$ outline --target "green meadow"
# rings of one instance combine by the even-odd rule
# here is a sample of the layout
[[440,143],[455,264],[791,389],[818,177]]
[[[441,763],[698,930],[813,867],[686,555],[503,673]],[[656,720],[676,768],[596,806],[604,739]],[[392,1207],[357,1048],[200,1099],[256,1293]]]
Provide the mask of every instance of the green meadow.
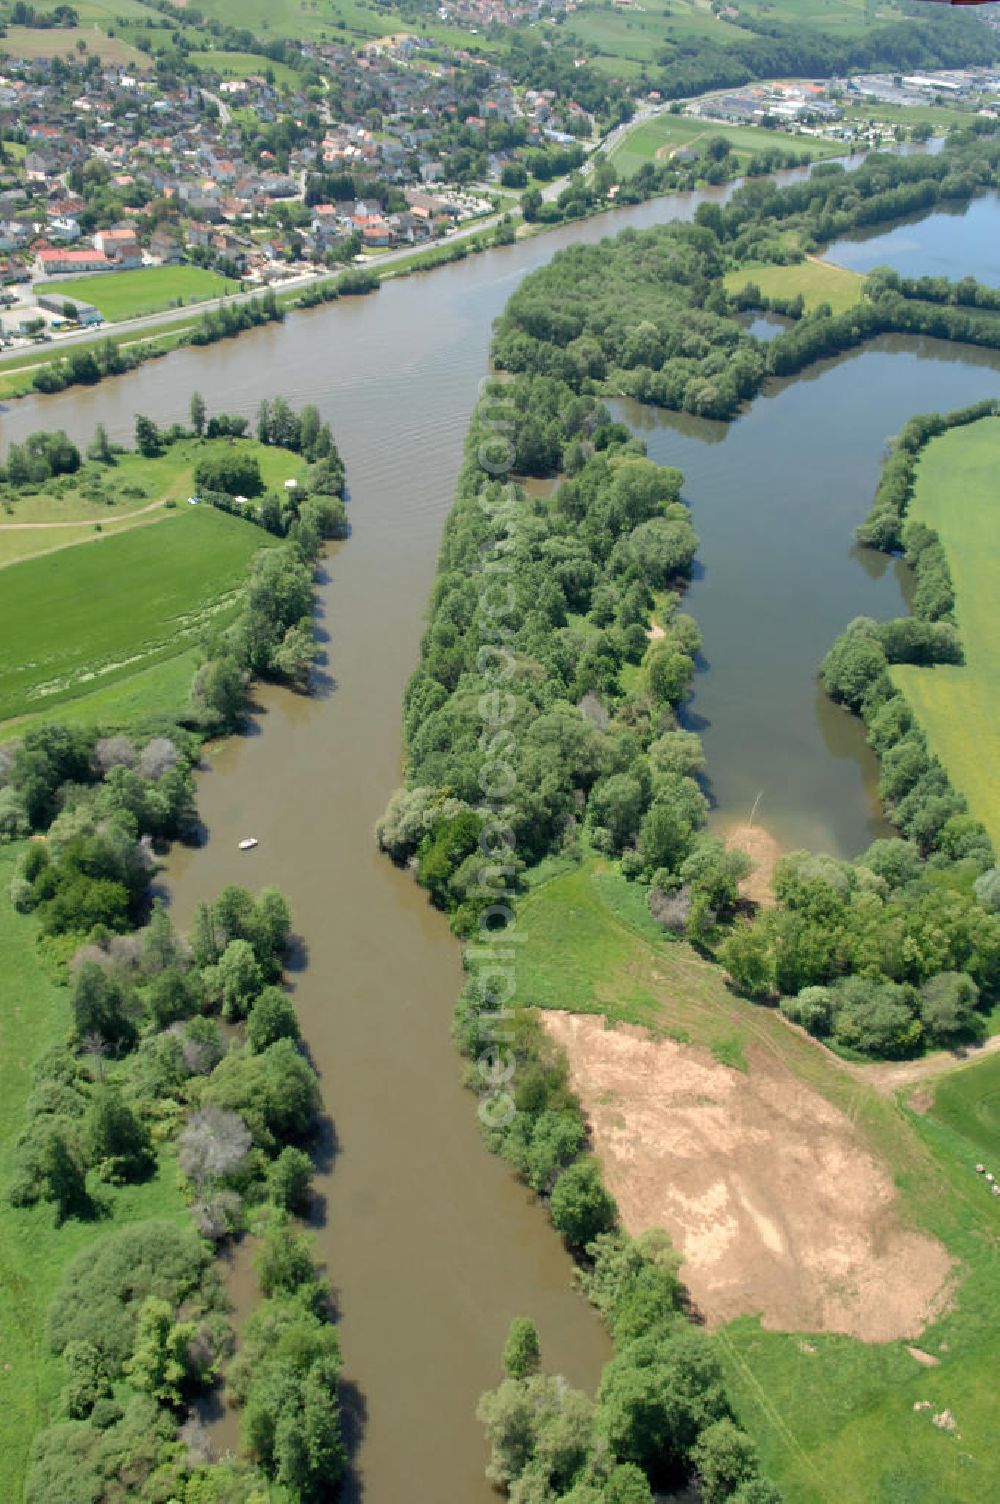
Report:
[[723,123],[664,113],[643,122],[627,135],[613,152],[611,159],[621,176],[629,176],[647,161],[664,160],[683,147],[700,151],[710,138],[725,137],[737,157],[748,158],[755,152],[776,148],[807,154],[812,158],[832,156],[844,150],[840,144],[755,126],[730,126]]
[[801,293],[807,310],[827,302],[835,314],[843,312],[861,302],[864,277],[831,264],[813,260],[806,260],[785,266],[777,265],[742,266],[725,274],[724,283],[727,292],[734,293],[753,282],[767,298],[793,298]]
[[84,546],[66,548],[12,565],[4,571],[0,607],[0,721],[46,711],[190,651],[208,626],[223,624],[234,617],[251,558],[270,538],[254,525],[210,508],[184,506],[166,515],[155,527],[132,529]]
[[115,272],[101,272],[92,276],[51,281],[39,284],[37,290],[43,293],[79,299],[97,307],[107,321],[114,322],[159,312],[172,307],[221,297],[239,291],[239,284],[212,271],[194,266],[162,266]]
[[1000,660],[1000,495],[996,486],[1000,464],[1000,420],[987,418],[974,425],[952,430],[931,442],[919,462],[915,491],[906,516],[938,531],[950,565],[956,594],[955,614],[966,658],[962,666],[894,667],[893,677],[913,707],[934,752],[941,758],[955,786],[967,797],[971,811],[984,823],[995,845],[1000,848]]

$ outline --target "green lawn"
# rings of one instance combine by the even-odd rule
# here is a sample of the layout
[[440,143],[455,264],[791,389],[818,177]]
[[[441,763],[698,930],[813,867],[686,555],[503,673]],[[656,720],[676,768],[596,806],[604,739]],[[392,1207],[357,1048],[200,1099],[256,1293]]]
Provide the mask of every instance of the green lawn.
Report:
[[85,546],[70,547],[6,568],[0,598],[0,720],[50,710],[95,689],[133,678],[139,671],[191,651],[208,624],[221,624],[233,617],[252,556],[272,540],[261,529],[209,507],[189,508],[184,504],[153,527],[132,529]]
[[[995,1375],[1000,1365],[1000,1336],[995,1315],[1000,1299],[1000,1204],[987,1193],[971,1167],[996,1135],[1000,1057],[942,1079],[933,1114],[924,1118],[874,1089],[826,1052],[783,1023],[775,1011],[750,1004],[728,992],[719,969],[702,960],[684,943],[667,940],[646,914],[644,889],[625,882],[604,859],[593,858],[573,870],[552,862],[518,909],[517,1003],[590,1012],[651,1025],[656,1031],[707,1049],[741,1069],[749,1047],[768,1051],[849,1115],[893,1171],[902,1214],[938,1237],[957,1260],[954,1306],[918,1338],[920,1346],[940,1359],[933,1369],[918,1365],[903,1342],[868,1344],[838,1335],[765,1332],[756,1318],[741,1317],[716,1335],[738,1417],[760,1444],[767,1469],[791,1504],[973,1504],[1000,1496],[1000,1461],[995,1448]],[[948,1408],[958,1419],[955,1435],[934,1427],[929,1415]],[[944,1126],[955,1089],[960,1092],[962,1116],[955,1126]],[[933,1411],[913,1411],[925,1399]]]
[[733,293],[753,282],[767,298],[793,298],[801,292],[808,310],[823,302],[829,303],[835,315],[861,302],[864,277],[825,262],[806,260],[786,266],[770,265],[740,267],[725,274],[724,284],[727,291]]
[[611,159],[621,176],[629,176],[647,161],[665,159],[682,146],[699,151],[710,138],[724,136],[737,156],[747,158],[754,152],[776,147],[815,157],[833,156],[843,151],[843,145],[803,135],[797,135],[754,126],[734,126],[665,113],[642,123],[626,136],[612,154]]
[[920,460],[914,496],[906,515],[938,530],[951,568],[956,594],[955,612],[967,660],[962,666],[894,667],[893,677],[913,707],[935,753],[940,757],[956,787],[967,797],[971,810],[984,824],[1000,850],[1000,667],[1000,493],[996,484],[1000,465],[1000,420],[986,418],[975,425],[954,429],[931,442]]
[[990,1161],[988,1167],[995,1175],[1000,1175],[1000,1055],[994,1055],[951,1074],[937,1087],[930,1115],[958,1135],[982,1157]]
[[239,284],[212,271],[193,266],[163,266],[116,272],[103,272],[87,277],[51,281],[39,284],[36,291],[79,299],[96,306],[108,321],[114,322],[162,311],[168,308],[208,300],[239,291]]
[[0,989],[0,1346],[0,1474],[3,1499],[13,1504],[21,1499],[24,1472],[32,1437],[50,1418],[62,1381],[62,1363],[46,1351],[45,1320],[49,1303],[67,1264],[82,1247],[110,1231],[115,1225],[149,1217],[186,1218],[172,1160],[164,1163],[157,1177],[147,1183],[107,1192],[109,1217],[93,1221],[70,1221],[56,1230],[51,1205],[12,1209],[5,1199],[14,1142],[23,1124],[23,1105],[31,1089],[31,1066],[47,1047],[65,1038],[70,1022],[67,990],[54,985],[40,964],[35,942],[35,920],[14,913],[7,893],[18,848],[0,847],[0,954],[3,958],[3,985]]

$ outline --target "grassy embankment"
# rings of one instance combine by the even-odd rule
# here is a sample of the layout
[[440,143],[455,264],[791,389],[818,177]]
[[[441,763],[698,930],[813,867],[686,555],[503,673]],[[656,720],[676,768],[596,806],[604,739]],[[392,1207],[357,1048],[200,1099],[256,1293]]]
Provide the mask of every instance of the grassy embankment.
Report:
[[119,272],[102,272],[88,277],[50,281],[38,284],[37,292],[81,300],[93,305],[111,322],[144,316],[176,306],[210,300],[240,291],[239,284],[212,271],[194,266],[179,265],[146,268]]
[[967,797],[972,812],[984,823],[996,847],[1000,850],[1000,784],[996,775],[1000,757],[1000,503],[996,479],[1000,462],[1000,421],[986,418],[979,423],[951,431],[933,440],[920,459],[914,495],[906,512],[909,520],[925,523],[939,533],[951,570],[956,596],[955,614],[965,653],[965,664],[927,667],[899,666],[892,669],[893,679],[907,697],[927,735],[932,750],[941,759],[955,787]]
[[784,266],[771,264],[744,266],[725,273],[724,284],[727,293],[737,293],[749,283],[755,284],[766,298],[792,298],[801,293],[807,310],[828,302],[834,314],[843,312],[861,302],[864,277],[830,263],[814,260],[805,261]]
[[[18,734],[25,717],[49,716],[57,706],[60,719],[83,723],[126,724],[142,716],[173,711],[184,702],[196,666],[198,639],[206,626],[224,624],[238,609],[238,594],[254,554],[275,540],[253,524],[207,507],[187,507],[196,457],[210,446],[184,440],[156,461],[122,459],[113,474],[127,471],[133,488],[140,473],[154,509],[137,517],[101,523],[102,533],[95,535],[94,524],[16,532],[0,524],[0,550],[9,538],[37,540],[32,547],[50,549],[44,556],[16,561],[4,570],[0,609],[0,739]],[[284,451],[255,446],[266,488],[278,489],[287,477],[301,475],[302,460]],[[91,517],[98,508],[72,492],[62,497],[35,496],[22,505],[43,512],[63,511],[81,505]]]
[[799,135],[753,126],[734,126],[676,115],[664,114],[641,123],[624,138],[611,154],[611,160],[621,176],[631,176],[644,162],[666,160],[681,148],[702,149],[709,139],[724,137],[730,144],[733,154],[739,159],[748,160],[753,153],[778,148],[819,158],[843,154],[843,144],[824,141],[805,135]]
[[[152,1217],[167,1217],[186,1223],[189,1213],[178,1188],[174,1160],[164,1155],[155,1177],[142,1184],[104,1190],[105,1214],[93,1220],[70,1220],[57,1229],[50,1204],[14,1209],[0,1195],[0,1332],[4,1333],[0,1369],[0,1473],[5,1501],[20,1500],[31,1438],[48,1422],[56,1401],[64,1365],[47,1351],[45,1314],[65,1268],[80,1249],[106,1235],[116,1225]],[[0,1001],[0,1183],[8,1184],[15,1141],[24,1124],[24,1104],[32,1089],[32,1065],[50,1046],[63,1042],[71,1026],[68,989],[56,986],[44,970],[35,943],[36,922],[31,917],[16,915],[6,896],[19,847],[0,847],[0,953],[3,959],[3,986]]]
[[[922,1334],[919,1345],[940,1360],[934,1368],[919,1366],[901,1341],[872,1346],[844,1336],[766,1332],[755,1317],[743,1317],[720,1330],[719,1345],[740,1417],[761,1445],[768,1471],[796,1504],[870,1504],[873,1499],[975,1504],[1000,1494],[1000,1464],[993,1438],[993,1381],[1000,1358],[1000,1342],[994,1314],[1000,1299],[1000,1262],[996,1249],[1000,1208],[973,1174],[973,1165],[997,1140],[1000,1056],[942,1079],[934,1113],[924,1119],[872,1086],[770,1011],[731,995],[719,969],[700,959],[686,943],[667,941],[645,912],[645,891],[627,883],[603,860],[595,859],[540,883],[519,907],[518,1003],[588,1012],[647,1025],[659,1034],[708,1049],[717,1060],[736,1065],[762,1049],[848,1114],[895,1177],[902,1216],[941,1239],[957,1262],[956,1298],[950,1310]],[[913,1405],[927,1400],[935,1413],[950,1408],[958,1421],[957,1433],[939,1429]]]

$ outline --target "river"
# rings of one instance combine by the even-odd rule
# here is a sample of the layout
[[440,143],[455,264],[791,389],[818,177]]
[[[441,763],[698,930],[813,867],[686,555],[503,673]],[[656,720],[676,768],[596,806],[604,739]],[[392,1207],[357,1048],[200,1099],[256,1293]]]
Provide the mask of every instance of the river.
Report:
[[[195,386],[213,409],[250,413],[267,394],[314,402],[331,421],[348,469],[352,538],[331,552],[319,588],[319,626],[325,655],[313,700],[262,690],[251,731],[210,756],[198,790],[208,844],[171,854],[165,880],[179,921],[227,882],[278,883],[290,898],[302,944],[293,975],[298,1011],[333,1123],[318,1177],[317,1239],[338,1299],[357,1467],[347,1498],[373,1504],[482,1504],[494,1497],[483,1478],[484,1447],[472,1412],[480,1390],[496,1382],[505,1327],[515,1313],[537,1319],[547,1366],[590,1388],[609,1352],[606,1335],[572,1285],[571,1264],[532,1198],[481,1146],[448,1028],[460,976],[457,945],[410,878],[376,855],[371,829],[399,775],[401,693],[415,658],[443,522],[450,507],[466,424],[486,365],[491,323],[520,279],[562,245],[693,213],[697,195],[646,204],[386,286],[376,295],[312,310],[225,344],[181,352],[99,387],[16,403],[2,416],[5,441],[57,426],[86,442],[101,421],[114,439],[131,439],[135,412],[183,420]],[[878,826],[871,790],[874,769],[855,723],[826,705],[815,688],[814,666],[834,635],[857,610],[888,616],[900,608],[893,567],[853,556],[849,532],[867,510],[885,438],[912,412],[1000,392],[998,361],[944,346],[886,341],[771,391],[729,427],[628,408],[656,458],[681,465],[703,548],[689,606],[704,628],[707,653],[690,714],[705,729],[718,811],[742,810],[763,786],[768,820],[783,839],[851,851]],[[253,832],[261,844],[251,856],[237,854],[236,840]]]

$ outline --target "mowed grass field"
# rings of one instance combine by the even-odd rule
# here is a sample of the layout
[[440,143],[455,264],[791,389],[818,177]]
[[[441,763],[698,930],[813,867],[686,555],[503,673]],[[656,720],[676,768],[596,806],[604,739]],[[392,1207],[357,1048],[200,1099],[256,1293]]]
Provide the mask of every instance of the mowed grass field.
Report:
[[77,61],[81,55],[77,47],[78,42],[84,43],[85,53],[99,56],[103,62],[133,68],[137,71],[148,71],[153,65],[150,57],[119,37],[111,37],[97,27],[54,27],[44,29],[10,26],[0,41],[0,55],[26,59],[65,57],[70,54]]
[[194,266],[163,266],[116,272],[101,272],[92,276],[56,280],[38,284],[36,291],[86,301],[98,308],[106,320],[114,322],[161,311],[171,307],[208,300],[239,291],[239,284],[212,271]]
[[766,265],[741,267],[724,274],[724,284],[727,292],[734,293],[753,282],[767,298],[793,298],[801,293],[808,310],[824,302],[829,304],[836,315],[861,302],[864,277],[831,264],[812,260],[784,266]]
[[133,529],[86,546],[73,547],[11,565],[3,572],[0,596],[0,721],[44,711],[190,650],[208,623],[222,624],[233,616],[252,556],[272,540],[260,528],[207,506],[189,508],[185,504],[153,527]]
[[[987,1193],[973,1166],[985,1151],[981,1131],[994,1132],[997,1120],[988,1073],[1000,1071],[1000,1056],[942,1078],[933,1114],[922,1116],[786,1024],[774,1010],[747,1003],[727,990],[721,972],[682,942],[667,940],[645,911],[645,889],[626,883],[608,862],[594,857],[572,870],[552,864],[550,880],[538,883],[519,905],[518,928],[526,942],[518,947],[516,1004],[605,1014],[608,1018],[646,1024],[658,1035],[709,1048],[717,1060],[739,1060],[763,1049],[850,1116],[894,1176],[901,1216],[940,1239],[955,1260],[955,1296],[950,1308],[914,1341],[939,1361],[933,1368],[917,1363],[902,1340],[874,1345],[834,1334],[770,1332],[751,1314],[719,1329],[716,1339],[739,1418],[760,1445],[767,1469],[791,1504],[972,1504],[1000,1496],[1000,1460],[995,1443],[995,1376],[1000,1366],[1000,1331],[995,1317],[1000,1300],[1000,1202]],[[933,1426],[930,1415],[949,1408],[957,1419],[955,1434]],[[943,1121],[955,1089],[960,1092],[961,1116],[954,1127]],[[927,1400],[932,1410],[913,1410]]]
[[940,757],[954,784],[967,797],[971,811],[984,823],[996,847],[1000,849],[1000,552],[1000,420],[989,418],[967,427],[954,429],[932,441],[919,462],[915,491],[907,515],[939,532],[950,566],[956,594],[955,613],[965,653],[965,664],[926,667],[898,666],[892,669],[893,678],[910,702],[934,752]]
[[65,1268],[78,1251],[123,1223],[151,1217],[185,1218],[187,1214],[177,1186],[176,1164],[166,1160],[155,1179],[107,1192],[106,1217],[92,1221],[71,1220],[56,1230],[51,1205],[12,1209],[6,1198],[15,1140],[24,1123],[23,1106],[32,1088],[32,1065],[47,1048],[64,1040],[70,1026],[68,989],[55,986],[43,968],[35,944],[35,920],[14,913],[7,894],[19,847],[0,847],[0,953],[3,957],[3,985],[0,989],[0,1476],[5,1504],[21,1500],[25,1468],[33,1434],[52,1418],[61,1380],[62,1364],[49,1353],[45,1338],[47,1309]]
[[627,135],[610,156],[620,175],[629,176],[646,162],[665,159],[682,147],[700,151],[710,138],[725,137],[738,157],[748,159],[753,153],[775,147],[806,154],[813,158],[833,156],[844,151],[841,144],[755,126],[734,126],[677,115],[664,114],[643,122]]

